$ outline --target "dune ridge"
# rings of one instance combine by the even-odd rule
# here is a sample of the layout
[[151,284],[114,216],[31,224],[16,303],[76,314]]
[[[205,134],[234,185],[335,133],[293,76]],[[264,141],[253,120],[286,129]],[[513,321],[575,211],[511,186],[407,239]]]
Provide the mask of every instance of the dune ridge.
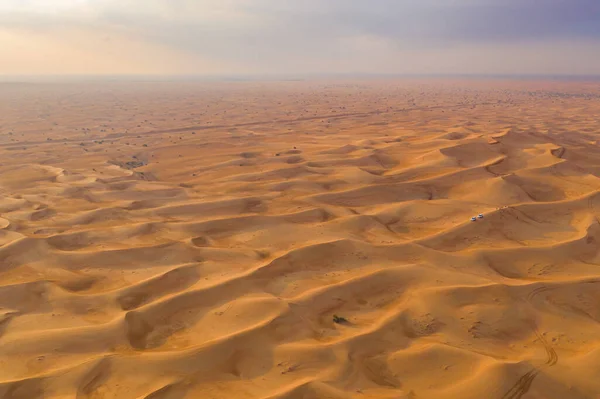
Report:
[[[600,390],[596,375],[600,368],[600,152],[596,130],[600,88],[596,83],[446,81],[442,83],[397,81],[333,84],[318,82],[163,84],[57,85],[51,89],[12,85],[1,92],[0,160],[0,398],[136,398],[145,399],[230,398],[287,399],[332,398],[414,399],[423,398],[594,398]],[[26,106],[32,97],[48,104],[44,109]]]

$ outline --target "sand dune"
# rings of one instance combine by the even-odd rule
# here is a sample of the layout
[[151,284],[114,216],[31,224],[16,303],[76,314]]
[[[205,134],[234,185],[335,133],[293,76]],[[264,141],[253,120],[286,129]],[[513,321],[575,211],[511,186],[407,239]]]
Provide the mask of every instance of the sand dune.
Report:
[[[0,91],[0,398],[128,398],[151,399],[216,398],[294,399],[543,398],[596,398],[600,392],[600,289],[600,152],[594,117],[600,108],[600,87],[597,83],[481,81],[416,82],[406,81],[329,84],[321,82],[152,84],[146,83],[8,85]],[[45,105],[43,111],[33,106],[32,97]]]

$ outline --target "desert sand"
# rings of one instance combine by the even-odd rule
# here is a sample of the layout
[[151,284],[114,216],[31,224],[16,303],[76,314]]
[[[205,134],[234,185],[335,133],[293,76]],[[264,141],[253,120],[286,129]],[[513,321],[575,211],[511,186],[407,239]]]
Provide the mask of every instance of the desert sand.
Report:
[[419,399],[599,398],[600,392],[600,134],[600,83],[587,82],[481,80],[373,81],[343,82],[205,82],[6,83],[0,85],[0,398],[96,398]]

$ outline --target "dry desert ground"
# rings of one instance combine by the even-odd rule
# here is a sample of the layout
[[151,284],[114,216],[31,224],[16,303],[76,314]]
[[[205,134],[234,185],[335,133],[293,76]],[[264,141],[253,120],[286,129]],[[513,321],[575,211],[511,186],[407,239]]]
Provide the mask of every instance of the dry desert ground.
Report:
[[600,83],[578,81],[440,80],[375,80],[367,81],[6,83],[0,85],[0,398],[237,399],[580,399],[600,396]]

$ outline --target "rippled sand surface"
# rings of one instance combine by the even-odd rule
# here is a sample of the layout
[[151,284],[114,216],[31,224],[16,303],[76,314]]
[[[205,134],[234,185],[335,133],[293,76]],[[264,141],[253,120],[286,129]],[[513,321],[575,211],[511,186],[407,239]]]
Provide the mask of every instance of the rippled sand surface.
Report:
[[394,81],[357,82],[1,84],[0,94],[0,398],[117,398],[388,399],[451,398],[472,399],[596,398],[600,390],[600,134],[600,84],[579,82],[433,81]]

